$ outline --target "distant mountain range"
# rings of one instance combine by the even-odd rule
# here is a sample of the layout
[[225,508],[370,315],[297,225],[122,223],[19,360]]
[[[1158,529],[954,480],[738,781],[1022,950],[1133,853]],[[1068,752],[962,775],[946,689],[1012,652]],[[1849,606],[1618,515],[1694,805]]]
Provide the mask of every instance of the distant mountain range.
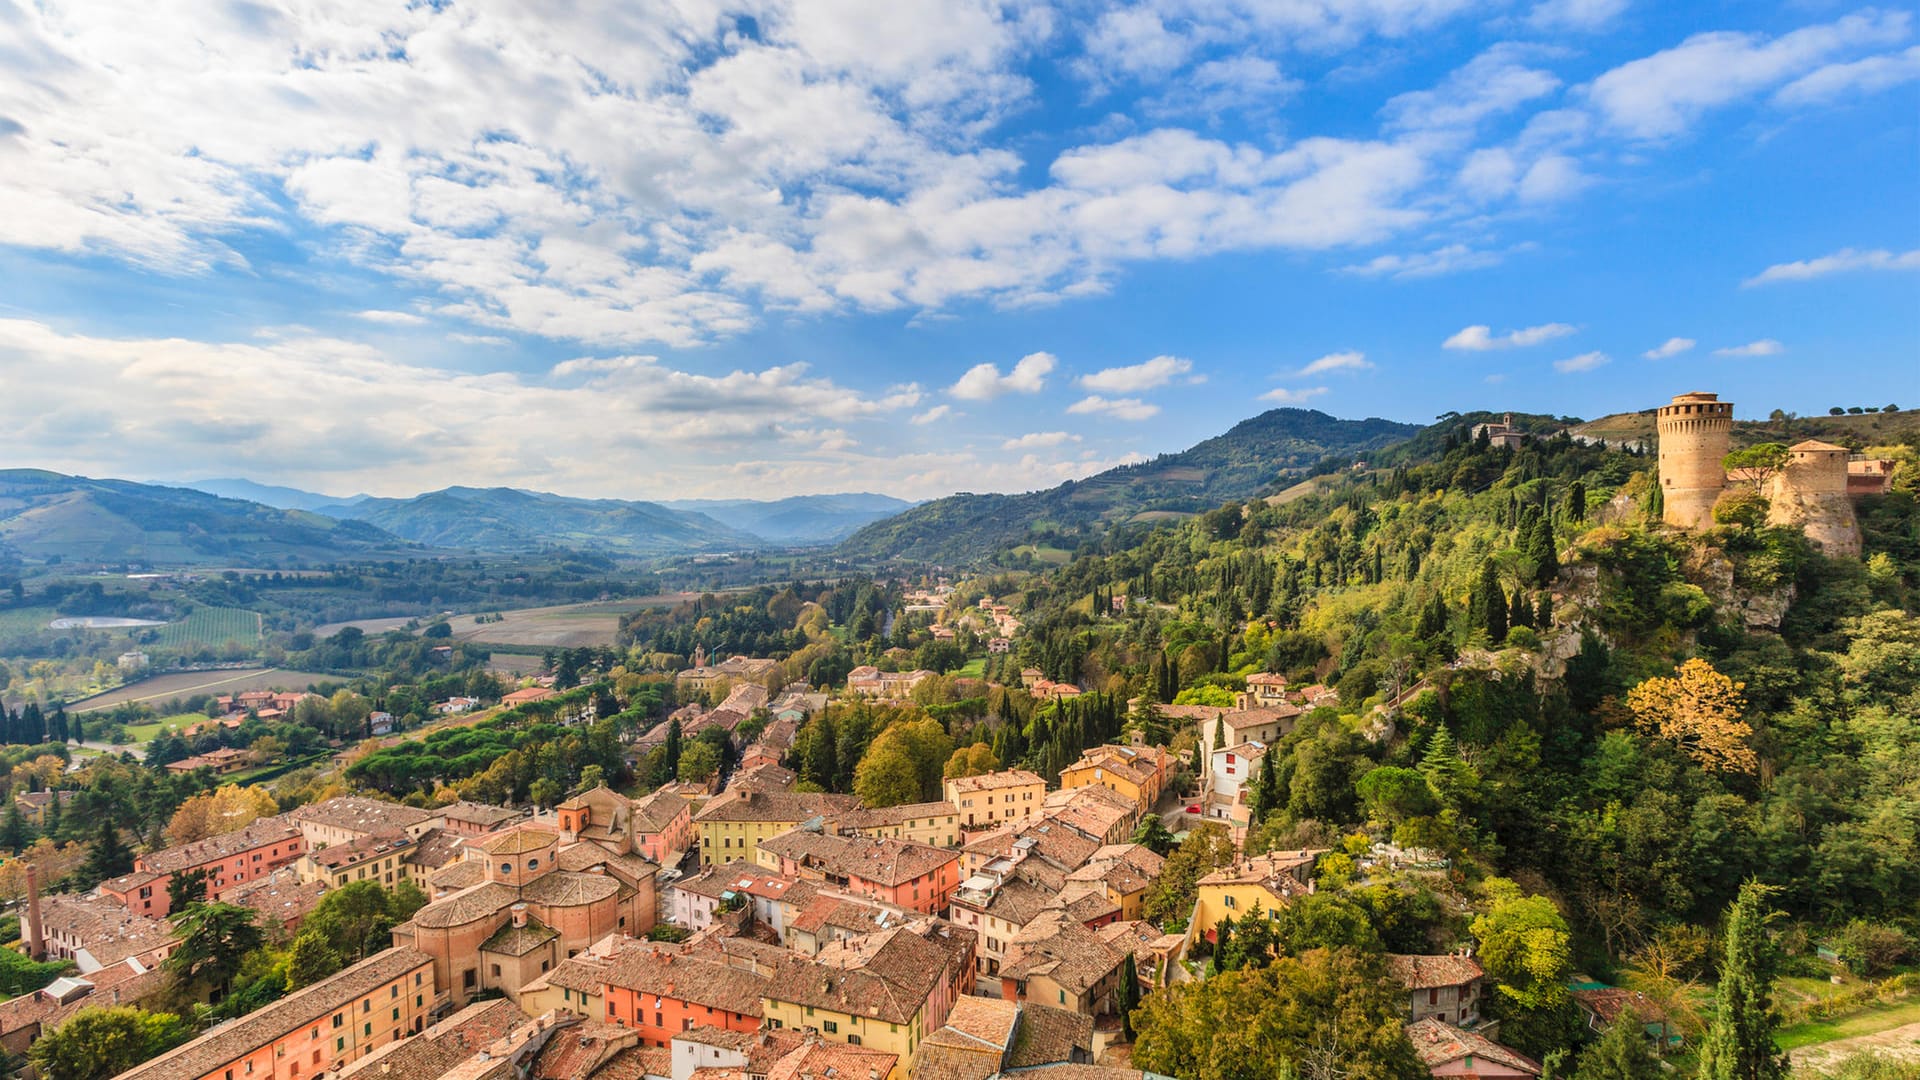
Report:
[[247,500],[282,509],[315,510],[331,506],[349,506],[369,498],[364,494],[345,497],[327,495],[285,486],[263,484],[241,478],[217,478],[171,484],[229,498]]
[[1380,419],[1342,420],[1314,410],[1275,409],[1239,423],[1224,434],[1142,464],[1116,468],[1050,489],[1015,495],[958,494],[929,502],[862,528],[837,548],[840,556],[868,561],[902,558],[955,565],[977,563],[1018,545],[1080,535],[1114,524],[1205,511],[1227,501],[1247,499],[1277,485],[1288,470],[1302,469],[1328,456],[1367,454],[1413,436],[1421,427]]
[[264,557],[324,561],[418,549],[383,530],[365,523],[219,496],[192,489],[88,478],[32,469],[0,470],[0,556],[87,562],[175,565],[256,563]]
[[405,499],[375,498],[319,507],[318,513],[364,522],[400,537],[435,547],[510,554],[558,546],[638,556],[726,550],[767,546],[759,537],[729,527],[705,515],[668,509],[655,503],[575,498],[508,488],[451,487]]
[[908,509],[916,504],[881,494],[854,493],[844,494],[795,496],[773,501],[739,500],[672,500],[659,503],[667,508],[704,514],[725,525],[782,545],[828,544],[843,540],[865,525]]

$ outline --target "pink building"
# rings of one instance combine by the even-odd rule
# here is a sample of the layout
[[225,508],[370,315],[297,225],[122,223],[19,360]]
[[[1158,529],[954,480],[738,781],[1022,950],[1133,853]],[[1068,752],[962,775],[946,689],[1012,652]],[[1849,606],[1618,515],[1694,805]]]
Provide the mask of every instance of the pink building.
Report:
[[955,851],[900,839],[832,835],[798,828],[760,843],[757,858],[762,865],[792,879],[819,881],[839,891],[876,900],[910,910],[933,914],[944,910],[960,879],[960,854]]

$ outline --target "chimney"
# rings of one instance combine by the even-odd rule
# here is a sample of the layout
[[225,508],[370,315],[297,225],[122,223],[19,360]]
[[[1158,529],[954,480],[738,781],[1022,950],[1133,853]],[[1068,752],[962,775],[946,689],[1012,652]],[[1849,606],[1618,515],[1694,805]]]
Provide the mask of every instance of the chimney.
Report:
[[28,863],[26,869],[26,884],[28,904],[27,919],[27,940],[29,955],[34,961],[44,961],[46,957],[40,901],[38,869],[34,863]]
[[511,908],[512,927],[517,928],[523,928],[527,925],[528,909],[526,903],[515,903]]

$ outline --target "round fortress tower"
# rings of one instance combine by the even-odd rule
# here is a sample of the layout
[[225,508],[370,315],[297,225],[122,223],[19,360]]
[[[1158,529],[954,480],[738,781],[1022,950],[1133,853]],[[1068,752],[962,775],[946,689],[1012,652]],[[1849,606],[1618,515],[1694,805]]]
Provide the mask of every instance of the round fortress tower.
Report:
[[1719,401],[1715,393],[1691,392],[1675,396],[1670,404],[1657,410],[1659,480],[1663,497],[1663,520],[1668,524],[1692,530],[1712,526],[1712,509],[1725,487],[1725,474],[1722,461],[1729,451],[1733,404]]

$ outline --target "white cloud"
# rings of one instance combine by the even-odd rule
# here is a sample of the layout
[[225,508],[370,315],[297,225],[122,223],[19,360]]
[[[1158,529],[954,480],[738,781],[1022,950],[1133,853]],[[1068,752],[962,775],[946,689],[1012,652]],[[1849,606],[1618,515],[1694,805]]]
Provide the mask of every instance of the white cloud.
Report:
[[1006,440],[1002,445],[1002,450],[1026,450],[1056,447],[1066,443],[1080,441],[1080,436],[1058,431],[1030,433]]
[[1629,0],[1545,0],[1535,6],[1527,17],[1527,22],[1537,30],[1576,30],[1592,32],[1608,27],[1629,5]]
[[378,324],[411,326],[424,324],[427,320],[419,315],[404,311],[371,309],[358,312],[355,317],[365,321]]
[[1643,353],[1644,358],[1652,360],[1667,359],[1690,350],[1698,343],[1694,339],[1676,336],[1668,339],[1660,345]]
[[1621,65],[1599,76],[1587,87],[1587,94],[1611,128],[1640,139],[1658,139],[1681,135],[1699,114],[1753,95],[1819,67],[1837,55],[1851,50],[1896,44],[1908,35],[1908,13],[1868,10],[1826,24],[1806,27],[1771,39],[1754,33],[1718,32],[1695,34],[1675,47]]
[[1728,357],[1763,357],[1777,355],[1785,351],[1784,347],[1779,341],[1772,339],[1760,339],[1738,346],[1725,347],[1714,350],[1714,355]]
[[1433,89],[1404,93],[1390,100],[1382,111],[1390,128],[1408,130],[1470,129],[1487,119],[1508,112],[1559,89],[1560,80],[1548,71],[1528,66],[1527,62],[1541,50],[1506,42],[1489,49],[1455,71]]
[[497,346],[503,347],[511,344],[510,340],[504,337],[496,335],[485,335],[460,332],[455,332],[448,335],[449,340],[463,344]]
[[[64,333],[35,321],[0,318],[0,458],[97,475],[117,473],[135,461],[159,475],[206,475],[241,458],[256,475],[324,487],[334,483],[384,494],[407,494],[444,486],[452,476],[468,483],[537,486],[579,494],[664,495],[636,490],[636,462],[672,460],[671,483],[679,494],[774,495],[890,484],[918,467],[909,454],[885,451],[849,456],[870,431],[883,436],[921,394],[910,384],[870,393],[815,376],[802,363],[708,375],[682,371],[645,356],[571,359],[543,375],[479,374],[407,364],[363,343],[292,333],[258,343],[108,338]],[[790,470],[742,479],[738,467],[762,454],[777,456]],[[64,434],[77,430],[111,431],[113,439],[75,441]],[[789,477],[815,475],[823,487],[788,487]]]
[[1085,397],[1069,406],[1065,411],[1071,414],[1096,414],[1110,416],[1120,420],[1139,421],[1149,419],[1159,414],[1160,406],[1134,398],[1124,398],[1110,399],[1097,394]]
[[1260,395],[1259,400],[1284,405],[1299,405],[1330,392],[1327,386],[1305,388],[1277,388]]
[[1044,388],[1045,378],[1057,365],[1057,359],[1048,352],[1035,352],[1023,357],[1003,376],[996,365],[989,363],[978,364],[963,374],[948,391],[952,396],[966,400],[989,400],[1006,393],[1034,394]]
[[940,404],[912,417],[910,422],[916,425],[927,425],[938,421],[949,415],[952,411],[951,406],[944,404]]
[[1191,360],[1162,354],[1140,364],[1106,369],[1079,377],[1078,383],[1086,389],[1111,393],[1135,393],[1164,386],[1177,377],[1188,374],[1192,368]]
[[1846,248],[1818,258],[1772,265],[1742,284],[1748,286],[1793,281],[1803,281],[1837,273],[1860,271],[1905,271],[1920,270],[1920,249],[1897,253],[1884,249],[1860,250]]
[[1554,362],[1553,366],[1556,371],[1563,373],[1573,373],[1593,370],[1608,363],[1610,359],[1605,353],[1598,351],[1589,352]]
[[1503,335],[1494,335],[1488,325],[1469,325],[1442,342],[1442,348],[1453,350],[1483,351],[1532,346],[1576,333],[1576,327],[1563,323],[1550,323],[1515,330]]
[[1833,64],[1816,70],[1785,86],[1774,95],[1774,101],[1782,106],[1795,107],[1825,104],[1843,99],[1856,99],[1920,78],[1920,45],[1898,52],[1869,57],[1853,62]]
[[1372,369],[1375,365],[1365,359],[1364,353],[1357,351],[1343,351],[1325,355],[1307,364],[1294,374],[1304,377],[1332,371],[1355,371]]
[[1464,244],[1453,244],[1426,252],[1383,254],[1363,263],[1342,267],[1340,272],[1363,277],[1389,277],[1397,279],[1415,279],[1496,266],[1504,257],[1500,252],[1474,249]]

